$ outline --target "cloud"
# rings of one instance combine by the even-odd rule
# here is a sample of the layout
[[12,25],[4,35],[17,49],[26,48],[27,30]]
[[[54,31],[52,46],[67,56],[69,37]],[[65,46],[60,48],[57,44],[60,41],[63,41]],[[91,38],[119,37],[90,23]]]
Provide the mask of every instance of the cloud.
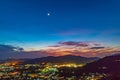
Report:
[[53,45],[51,46],[47,46],[50,47],[60,47],[60,45]]
[[47,53],[51,53],[50,54],[55,56],[62,55],[69,55],[67,54],[76,55],[88,57],[94,57],[92,56],[97,57],[104,57],[105,55],[109,55],[117,53],[120,48],[119,47],[115,48],[117,47],[111,47],[105,46],[105,43],[104,45],[101,43],[94,41],[84,42],[86,41],[81,42],[83,41],[61,41],[63,42],[59,42],[51,47],[46,49]]
[[25,51],[25,49],[21,47],[11,46],[13,45],[8,45],[0,44],[0,59],[4,58],[5,59],[10,57],[17,58],[36,58],[48,56],[56,56],[71,55],[81,56],[88,57],[103,57],[107,55],[116,54],[114,53],[119,53],[120,47],[109,47],[101,46],[100,42],[99,44],[98,42],[96,46],[95,44],[94,46],[95,42],[83,42],[77,41],[79,42],[75,41],[67,41],[63,42],[63,41],[61,42],[56,43],[58,44],[51,45],[43,49],[37,50]]
[[92,47],[89,49],[104,49],[106,47]]
[[0,57],[1,59],[8,58],[14,56],[14,57],[20,53],[24,51],[24,49],[20,47],[16,47],[11,45],[0,44]]
[[15,47],[11,45],[6,45],[0,44],[0,52],[14,52],[19,51],[23,51],[24,49],[19,47]]
[[91,47],[91,46],[95,47],[99,47],[103,44],[93,41],[87,41],[89,42],[81,41],[60,41],[62,42],[58,42],[57,44],[50,46],[47,47],[59,47],[66,46],[71,47],[69,46],[78,47]]
[[62,46],[76,46],[79,47],[77,46],[81,47],[85,47],[89,46],[89,44],[85,42],[81,42],[71,41],[68,41],[64,42],[59,42],[58,44]]
[[102,44],[98,43],[94,43],[95,46],[100,46]]

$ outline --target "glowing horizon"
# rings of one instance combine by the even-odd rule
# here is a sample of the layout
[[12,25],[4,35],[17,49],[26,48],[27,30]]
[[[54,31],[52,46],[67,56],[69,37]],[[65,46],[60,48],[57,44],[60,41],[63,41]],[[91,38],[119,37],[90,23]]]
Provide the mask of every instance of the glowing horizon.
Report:
[[[54,1],[48,0],[16,0],[1,0],[0,3],[0,54],[0,58],[16,57],[17,58],[27,58],[25,57],[31,58],[48,56],[50,55],[55,56],[71,54],[73,55],[89,57],[103,57],[107,55],[115,54],[116,53],[120,53],[120,21],[120,10],[119,12],[120,6],[120,1],[114,0],[91,0],[93,1],[87,0],[69,0],[71,1],[63,0],[52,0]],[[97,43],[96,46],[92,44]]]

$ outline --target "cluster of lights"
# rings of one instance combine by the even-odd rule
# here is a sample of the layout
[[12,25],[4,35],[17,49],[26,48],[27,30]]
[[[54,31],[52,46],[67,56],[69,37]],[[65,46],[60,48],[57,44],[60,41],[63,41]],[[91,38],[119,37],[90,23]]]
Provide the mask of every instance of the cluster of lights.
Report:
[[[85,64],[76,64],[72,63],[64,64],[66,63],[62,64],[56,64],[48,63],[36,64],[32,64],[18,65],[18,63],[16,62],[11,62],[13,63],[8,63],[0,64],[0,80],[2,79],[2,80],[7,78],[11,78],[11,76],[15,78],[17,80],[25,79],[26,80],[34,80],[35,78],[39,80],[39,79],[43,80],[45,79],[49,80],[47,79],[53,79],[54,77],[54,80],[58,79],[62,79],[63,80],[64,78],[65,77],[61,77],[60,78],[59,73],[60,70],[58,69],[61,69],[65,67],[67,67],[71,69],[72,68],[76,68],[81,67]],[[82,79],[85,80],[97,80],[101,78],[102,77],[104,77],[104,75],[97,73],[92,73],[88,74],[84,74],[79,77],[82,80]],[[75,75],[74,77],[68,77],[68,80],[71,79],[69,80],[73,79],[71,80],[76,80],[76,79]],[[75,72],[74,71],[70,71],[70,73],[75,74]],[[22,78],[21,75],[21,70],[22,72]],[[64,71],[62,71],[60,72],[61,74],[61,72],[64,73]],[[36,72],[31,72],[34,71]],[[67,72],[69,72],[68,70]]]
[[82,64],[57,64],[59,65],[55,65],[53,66],[59,68],[62,67],[75,67],[73,68],[82,67],[84,65]]

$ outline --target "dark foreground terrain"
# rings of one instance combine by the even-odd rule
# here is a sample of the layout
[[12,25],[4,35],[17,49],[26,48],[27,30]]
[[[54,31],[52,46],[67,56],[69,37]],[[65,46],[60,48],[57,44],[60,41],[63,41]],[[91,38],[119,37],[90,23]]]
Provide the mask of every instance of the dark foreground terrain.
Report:
[[[27,62],[32,60],[30,60],[24,61],[24,59],[21,63],[19,60],[14,60],[10,61],[10,60],[0,64],[0,80],[120,80],[120,55],[115,55],[111,56],[108,56],[101,59],[90,62],[85,64],[83,63],[78,63],[80,59],[82,58],[80,57],[77,58],[81,58],[76,60],[79,60],[75,63],[74,59],[75,60],[73,56],[64,56],[68,58],[72,58],[74,62],[62,63],[63,62],[57,63],[47,62],[41,61],[39,64],[37,60],[36,62],[38,63],[30,63],[32,62],[26,63]],[[88,60],[89,59],[83,58],[82,59]],[[35,60],[33,60],[31,61],[35,62]],[[55,61],[53,62],[57,62],[59,61]],[[54,58],[53,56],[53,58],[52,61]],[[50,58],[52,58],[51,56]],[[58,60],[57,58],[56,60]],[[67,59],[69,60],[71,59]]]

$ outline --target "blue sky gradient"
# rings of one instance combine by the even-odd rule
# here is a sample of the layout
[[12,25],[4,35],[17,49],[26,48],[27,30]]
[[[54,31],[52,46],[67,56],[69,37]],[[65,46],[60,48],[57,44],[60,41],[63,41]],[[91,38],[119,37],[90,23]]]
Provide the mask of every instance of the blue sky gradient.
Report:
[[[8,44],[12,45],[21,46],[27,49],[28,48],[43,48],[61,41],[97,41],[105,44],[110,46],[114,46],[118,47],[120,43],[120,1],[118,0],[0,0],[0,44]],[[49,12],[50,16],[47,15]]]

